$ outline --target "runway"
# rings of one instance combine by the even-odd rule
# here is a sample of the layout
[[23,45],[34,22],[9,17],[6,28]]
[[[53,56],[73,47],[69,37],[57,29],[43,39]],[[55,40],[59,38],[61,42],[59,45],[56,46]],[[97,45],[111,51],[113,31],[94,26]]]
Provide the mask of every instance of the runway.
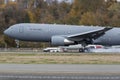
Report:
[[0,72],[14,72],[12,73],[17,72],[21,73],[19,72],[32,73],[120,73],[120,65],[81,65],[77,64],[79,65],[75,64],[0,64]]
[[97,75],[93,74],[95,75],[88,74],[90,75],[86,74],[0,74],[0,80],[120,80],[120,76],[119,78],[120,75],[98,75],[96,74]]
[[0,64],[0,80],[120,80],[120,65],[76,65],[59,64],[54,65],[52,64]]

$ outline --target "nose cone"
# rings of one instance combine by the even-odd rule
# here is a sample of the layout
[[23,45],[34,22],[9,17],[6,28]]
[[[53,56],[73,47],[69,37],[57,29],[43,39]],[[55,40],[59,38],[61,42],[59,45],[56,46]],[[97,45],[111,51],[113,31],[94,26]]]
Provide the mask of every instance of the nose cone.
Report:
[[9,28],[5,30],[4,33],[6,35],[10,37],[14,37],[13,36],[11,28]]
[[4,31],[4,34],[8,36],[10,35],[10,33],[8,29]]
[[11,26],[7,29],[4,31],[4,34],[10,37],[10,38],[14,38],[18,37],[17,32],[18,34],[17,30],[18,31],[16,27],[16,25],[12,25],[14,26]]

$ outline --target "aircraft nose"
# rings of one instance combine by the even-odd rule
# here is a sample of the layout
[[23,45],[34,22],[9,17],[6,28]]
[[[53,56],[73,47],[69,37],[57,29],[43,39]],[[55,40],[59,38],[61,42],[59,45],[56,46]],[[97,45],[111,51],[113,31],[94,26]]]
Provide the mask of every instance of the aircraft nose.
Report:
[[6,35],[9,35],[9,33],[8,29],[4,31],[5,36]]
[[4,34],[8,36],[11,36],[11,31],[12,30],[8,29],[4,31]]

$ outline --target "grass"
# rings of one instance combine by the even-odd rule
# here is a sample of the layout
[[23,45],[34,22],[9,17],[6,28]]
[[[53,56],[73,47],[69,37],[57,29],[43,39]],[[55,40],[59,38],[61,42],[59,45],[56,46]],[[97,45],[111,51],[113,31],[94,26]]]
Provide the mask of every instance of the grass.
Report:
[[0,53],[0,63],[18,64],[120,64],[120,54],[83,54],[85,53],[81,54],[72,53],[70,54],[63,54],[65,53],[61,54],[62,53],[56,54],[41,54],[37,53],[33,54],[19,53],[21,54],[15,53]]

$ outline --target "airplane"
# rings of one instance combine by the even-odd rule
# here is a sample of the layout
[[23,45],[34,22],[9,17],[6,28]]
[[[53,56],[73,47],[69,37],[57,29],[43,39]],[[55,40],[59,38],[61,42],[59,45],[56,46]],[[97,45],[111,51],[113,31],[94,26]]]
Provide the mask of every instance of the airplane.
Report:
[[70,45],[77,44],[84,44],[82,45],[92,44],[109,45],[120,45],[120,36],[119,38],[120,32],[120,28],[101,27],[99,26],[86,26],[68,25],[52,24],[43,24],[27,23],[19,23],[21,24],[16,24],[11,26],[7,29],[4,32],[4,34],[8,36],[17,40],[27,41],[40,42],[51,42],[51,45],[60,46]]

